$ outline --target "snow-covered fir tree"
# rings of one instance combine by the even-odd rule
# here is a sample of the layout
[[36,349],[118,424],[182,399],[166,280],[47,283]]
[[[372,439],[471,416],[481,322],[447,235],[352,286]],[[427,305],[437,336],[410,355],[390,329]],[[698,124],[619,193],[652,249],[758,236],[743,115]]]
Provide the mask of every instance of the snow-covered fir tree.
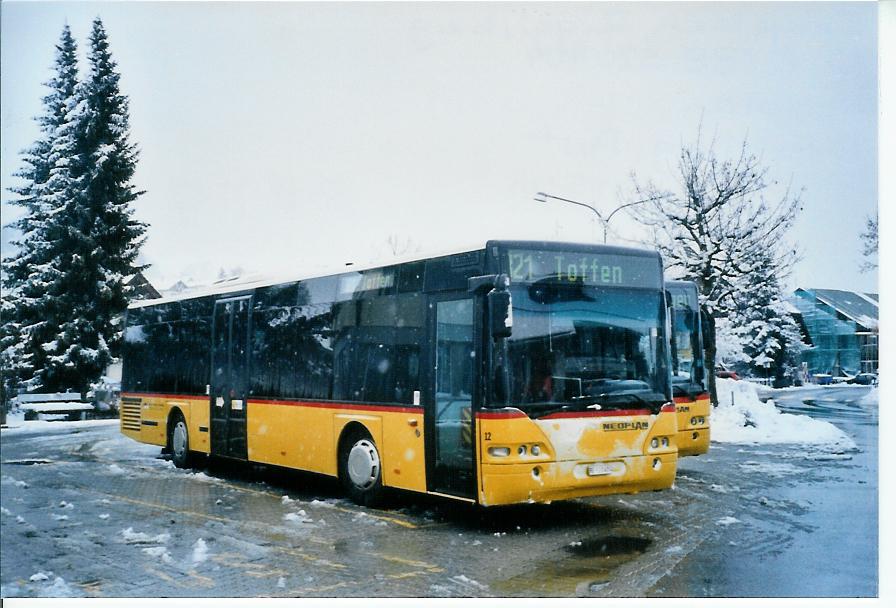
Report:
[[29,278],[23,281],[14,304],[18,313],[32,321],[21,320],[22,376],[29,387],[47,391],[74,389],[83,393],[97,380],[115,355],[120,339],[120,317],[128,302],[127,278],[142,268],[135,264],[146,226],[134,219],[131,204],[140,194],[131,183],[137,158],[136,146],[129,142],[128,101],[118,88],[119,77],[100,18],[95,19],[89,39],[88,74],[67,101],[64,121],[55,129],[50,148],[50,168],[45,182],[35,185],[36,198],[49,215],[36,231],[38,238],[33,242],[25,241],[23,250],[35,250],[34,243],[40,242],[46,254],[40,264],[28,263]]
[[19,196],[9,203],[21,207],[26,214],[9,225],[21,234],[13,243],[17,251],[3,261],[3,290],[0,332],[0,358],[5,384],[14,384],[19,377],[31,378],[35,370],[43,367],[47,355],[40,345],[50,340],[55,331],[48,321],[50,293],[47,288],[56,275],[54,264],[56,256],[54,239],[58,236],[54,226],[61,207],[59,198],[48,197],[48,185],[54,166],[62,161],[57,144],[60,129],[66,124],[67,115],[77,102],[77,47],[67,24],[56,47],[53,77],[45,84],[50,90],[43,98],[43,113],[36,118],[41,132],[39,139],[22,153],[23,166],[15,175],[24,181],[10,190]]
[[749,373],[756,376],[773,378],[777,384],[782,384],[785,378],[792,375],[798,365],[800,353],[806,348],[797,322],[790,312],[780,287],[780,277],[775,273],[779,270],[768,256],[744,282],[746,288],[739,299],[736,308],[730,315],[736,332],[741,338]]

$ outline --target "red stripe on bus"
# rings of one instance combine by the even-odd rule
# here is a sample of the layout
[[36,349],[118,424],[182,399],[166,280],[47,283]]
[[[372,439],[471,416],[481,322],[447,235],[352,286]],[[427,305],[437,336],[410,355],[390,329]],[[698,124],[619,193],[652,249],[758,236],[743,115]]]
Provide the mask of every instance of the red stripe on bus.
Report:
[[668,403],[668,402],[662,406],[660,411],[663,412],[668,412],[675,413],[676,409],[673,403]]
[[559,418],[601,417],[624,416],[649,415],[651,411],[644,409],[637,410],[620,410],[598,411],[576,412],[556,412],[540,418],[541,420]]
[[694,402],[700,400],[706,399],[709,397],[708,393],[702,393],[692,398],[688,396],[680,397],[674,397],[674,403],[687,403]]
[[[374,411],[405,412],[418,413],[422,410],[422,406],[397,406],[337,403],[331,402],[309,402],[290,400],[262,399],[246,399],[247,403],[270,405],[277,405],[339,409]],[[209,399],[208,395],[178,395],[155,393],[123,393],[122,397],[160,398],[173,399]]]

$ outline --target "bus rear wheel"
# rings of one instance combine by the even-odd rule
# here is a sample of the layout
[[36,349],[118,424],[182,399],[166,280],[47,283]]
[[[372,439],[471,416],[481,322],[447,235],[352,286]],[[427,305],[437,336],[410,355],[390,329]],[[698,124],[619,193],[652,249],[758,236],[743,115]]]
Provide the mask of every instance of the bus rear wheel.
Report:
[[188,429],[185,421],[182,415],[177,415],[173,420],[169,432],[169,444],[173,462],[177,468],[190,468],[192,460],[190,450]]
[[384,489],[382,483],[382,464],[377,446],[369,434],[363,431],[356,431],[342,442],[339,457],[339,478],[349,497],[359,505],[371,507],[379,504],[383,501]]

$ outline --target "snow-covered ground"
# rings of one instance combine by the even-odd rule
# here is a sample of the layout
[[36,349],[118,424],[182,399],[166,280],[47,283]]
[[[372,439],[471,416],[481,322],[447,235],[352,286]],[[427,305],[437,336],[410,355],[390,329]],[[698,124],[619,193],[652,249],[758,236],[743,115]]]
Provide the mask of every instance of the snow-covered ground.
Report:
[[879,386],[873,386],[867,394],[857,402],[863,405],[875,405],[879,404]]
[[9,413],[7,417],[7,428],[0,429],[1,436],[26,433],[48,434],[55,433],[68,433],[75,429],[114,425],[120,424],[118,418],[77,421],[53,420],[36,420],[28,421],[24,420],[24,412],[20,410]]
[[855,450],[857,445],[849,436],[830,422],[815,419],[805,415],[782,413],[771,398],[764,402],[758,396],[756,384],[726,379],[717,379],[717,391],[720,403],[713,411],[711,417],[711,436],[713,441],[725,443],[782,444],[796,444],[811,445],[819,449],[836,452]]

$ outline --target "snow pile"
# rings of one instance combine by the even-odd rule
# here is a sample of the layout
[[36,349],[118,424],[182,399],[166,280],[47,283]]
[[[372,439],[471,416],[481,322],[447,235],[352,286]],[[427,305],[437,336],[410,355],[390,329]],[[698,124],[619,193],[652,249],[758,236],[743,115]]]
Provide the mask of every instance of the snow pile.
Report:
[[64,579],[60,577],[56,577],[53,583],[47,587],[41,588],[38,592],[39,597],[55,598],[70,597],[79,597],[83,595],[80,592],[74,589],[66,583]]
[[488,586],[481,583],[462,574],[450,577],[451,581],[461,585],[476,589],[483,590],[488,589]]
[[314,523],[312,519],[308,518],[308,517],[305,511],[300,509],[297,513],[288,513],[283,516],[283,520],[289,521],[300,524],[307,523]]
[[857,402],[862,405],[879,405],[879,386],[873,386],[868,393]]
[[165,544],[170,538],[170,534],[164,533],[152,536],[142,532],[134,532],[133,528],[130,527],[120,532],[125,542],[129,544],[147,544],[154,543]]
[[207,544],[202,538],[199,538],[193,546],[191,561],[194,566],[199,564],[207,560],[209,554]]
[[142,548],[142,552],[152,557],[159,558],[166,564],[173,564],[173,559],[165,546],[157,546],[153,547]]
[[783,413],[776,408],[772,399],[764,403],[758,397],[755,386],[748,383],[726,379],[717,379],[717,388],[720,404],[711,413],[711,437],[713,441],[725,443],[748,443],[801,444],[819,446],[837,452],[858,449],[850,437],[831,423],[814,419],[808,416]]
[[0,477],[0,483],[14,485],[18,487],[25,488],[29,487],[27,483],[9,476],[5,476]]
[[335,507],[338,499],[330,499],[322,500],[314,499],[309,503],[314,506],[329,507]]
[[73,431],[107,426],[120,425],[119,418],[87,420],[83,421],[59,421],[41,420],[27,421],[11,413],[7,420],[8,428],[2,429],[2,435],[6,436],[31,433],[44,435],[48,434],[69,433]]

